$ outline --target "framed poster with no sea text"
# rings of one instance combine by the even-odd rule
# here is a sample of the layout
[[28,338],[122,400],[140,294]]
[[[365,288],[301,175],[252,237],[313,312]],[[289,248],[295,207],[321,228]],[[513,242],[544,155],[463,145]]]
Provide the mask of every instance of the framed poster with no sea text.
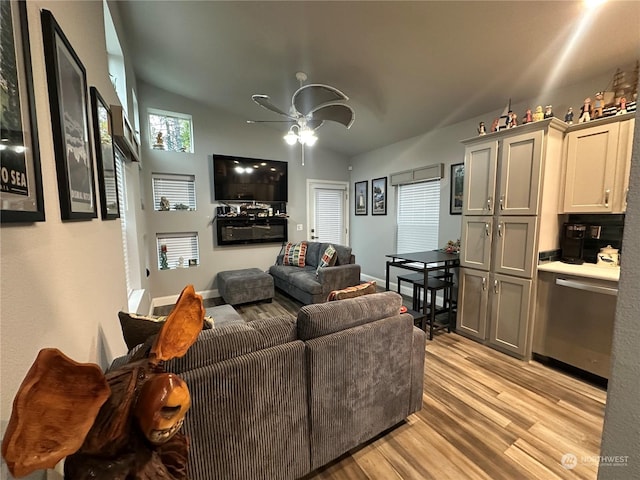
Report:
[[85,68],[50,11],[42,10],[41,14],[43,34],[43,41],[50,107],[61,214],[62,220],[91,219],[97,217],[93,164],[89,139],[86,73]]
[[368,182],[367,180],[359,182],[355,182],[355,215],[367,215],[368,193]]
[[458,215],[462,214],[463,193],[464,177],[464,163],[460,163],[451,165],[451,179],[450,210],[450,214],[454,215]]
[[387,177],[380,177],[382,178],[372,179],[372,215],[386,215],[387,211],[386,205],[387,203]]
[[93,131],[99,187],[102,220],[119,219],[118,192],[116,177],[115,156],[112,134],[112,123],[111,112],[106,103],[95,87],[91,87],[90,91],[91,103],[92,107]]
[[0,58],[0,82],[2,86],[2,107],[0,111],[0,219],[1,223],[12,222],[36,222],[45,220],[40,158],[36,118],[27,15],[26,2],[1,0],[0,5]]

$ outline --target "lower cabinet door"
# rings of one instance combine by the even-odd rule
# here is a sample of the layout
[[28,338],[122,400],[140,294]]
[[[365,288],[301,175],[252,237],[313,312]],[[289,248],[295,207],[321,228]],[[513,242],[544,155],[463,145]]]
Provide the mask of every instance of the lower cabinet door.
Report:
[[487,316],[488,298],[489,276],[488,272],[472,269],[464,268],[460,268],[459,273],[458,305],[457,310],[456,331],[470,337],[483,341],[487,338]]
[[528,355],[527,349],[528,332],[531,310],[531,300],[532,280],[499,274],[491,275],[489,288],[491,298],[490,313],[489,344],[523,357]]

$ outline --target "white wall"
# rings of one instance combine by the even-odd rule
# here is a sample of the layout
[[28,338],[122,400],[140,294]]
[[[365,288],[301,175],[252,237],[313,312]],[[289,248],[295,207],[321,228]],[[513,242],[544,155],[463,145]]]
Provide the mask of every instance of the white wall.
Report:
[[102,2],[62,2],[29,1],[27,4],[42,171],[46,221],[32,224],[2,224],[0,231],[1,254],[0,259],[0,353],[1,403],[0,418],[3,432],[11,412],[13,397],[40,349],[53,346],[78,362],[94,362],[105,368],[114,357],[126,352],[116,312],[128,305],[119,221],[103,221],[99,218],[89,221],[61,222],[41,32],[40,9],[45,8],[51,11],[86,68],[88,86],[95,85],[108,103],[119,103],[108,76],[104,37]]
[[[256,124],[247,124],[246,119],[229,112],[209,108],[204,105],[141,82],[139,86],[139,95],[142,135],[142,149],[144,214],[148,235],[145,242],[147,266],[150,270],[149,289],[157,304],[170,303],[186,284],[192,283],[197,291],[205,293],[218,288],[214,282],[217,272],[232,269],[254,267],[266,270],[274,262],[281,244],[217,246],[214,221],[216,202],[213,198],[212,154],[220,154],[288,161],[288,187],[289,241],[306,240],[306,178],[346,181],[349,179],[347,167],[347,157],[322,149],[321,140],[311,149],[307,149],[304,166],[301,165],[300,145],[290,147],[281,139],[285,131]],[[194,154],[150,149],[147,115],[147,108],[152,108],[193,115]],[[196,212],[153,211],[151,176],[152,172],[188,174],[196,175]],[[197,232],[199,240],[200,266],[159,271],[157,267],[156,252],[156,233],[168,233],[173,232]],[[303,231],[296,231],[296,224],[303,224]],[[252,102],[249,96],[245,101]]]
[[[477,128],[480,121],[484,121],[488,132],[494,118],[499,117],[508,101],[508,92],[505,92],[505,105],[498,105],[496,110],[451,126],[442,127],[352,158],[351,187],[352,195],[354,182],[372,179],[415,168],[436,163],[444,163],[444,177],[441,182],[439,246],[444,247],[448,240],[460,239],[461,225],[461,215],[449,215],[450,175],[450,165],[464,162],[464,146],[460,141],[477,136]],[[364,277],[384,282],[386,274],[386,254],[395,252],[396,188],[388,185],[387,216],[372,216],[369,203],[369,216],[357,216],[351,213],[351,244]],[[579,117],[579,109],[585,97],[593,97],[594,92],[605,89],[611,81],[612,72],[603,72],[597,76],[567,88],[551,90],[540,98],[512,102],[512,109],[521,120],[526,109],[553,104],[554,115],[563,120],[568,107],[573,106],[575,123]],[[395,282],[395,274],[392,270],[391,282]],[[624,69],[629,71],[633,68],[632,64]],[[547,161],[562,161],[558,158]]]

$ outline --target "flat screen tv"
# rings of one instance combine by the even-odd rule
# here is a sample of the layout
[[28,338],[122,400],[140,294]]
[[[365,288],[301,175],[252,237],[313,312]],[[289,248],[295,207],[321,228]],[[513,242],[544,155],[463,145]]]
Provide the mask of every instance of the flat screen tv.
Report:
[[243,157],[221,155],[213,154],[214,192],[215,200],[226,201],[288,202],[288,166],[287,162]]

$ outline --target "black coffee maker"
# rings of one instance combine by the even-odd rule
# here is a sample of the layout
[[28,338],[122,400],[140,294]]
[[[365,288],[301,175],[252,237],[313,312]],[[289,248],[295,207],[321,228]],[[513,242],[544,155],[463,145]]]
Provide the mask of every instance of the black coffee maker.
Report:
[[587,230],[587,226],[583,224],[569,223],[564,223],[561,240],[561,261],[565,263],[574,264],[583,264],[583,248]]

